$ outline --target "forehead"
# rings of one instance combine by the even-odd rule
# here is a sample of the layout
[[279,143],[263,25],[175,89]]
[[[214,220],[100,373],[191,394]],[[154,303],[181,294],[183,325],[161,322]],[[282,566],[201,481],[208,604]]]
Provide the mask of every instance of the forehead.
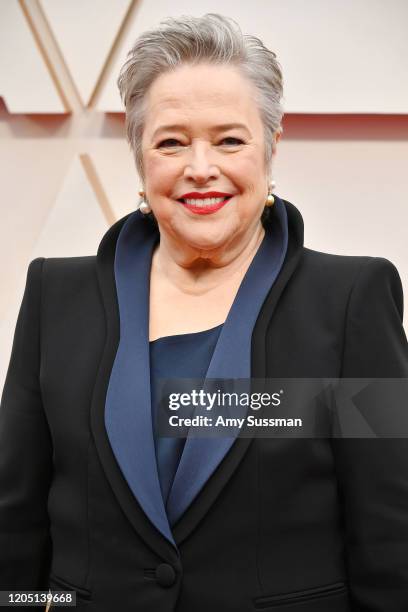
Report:
[[234,67],[203,64],[181,66],[173,71],[162,74],[154,81],[146,95],[146,105],[145,130],[151,133],[163,123],[170,123],[181,118],[193,124],[201,125],[210,124],[215,121],[219,123],[225,119],[225,123],[240,122],[245,123],[255,128],[260,122],[259,112],[255,100],[255,87]]

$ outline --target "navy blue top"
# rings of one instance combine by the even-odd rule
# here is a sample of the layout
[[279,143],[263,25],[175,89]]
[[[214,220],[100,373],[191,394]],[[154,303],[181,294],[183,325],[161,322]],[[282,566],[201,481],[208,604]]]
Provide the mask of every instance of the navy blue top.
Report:
[[168,495],[176,473],[185,442],[185,438],[172,438],[158,437],[157,432],[156,416],[160,397],[160,378],[191,378],[204,379],[223,325],[222,324],[213,328],[198,332],[166,336],[149,342],[150,352],[151,409],[158,472],[164,503],[167,503]]

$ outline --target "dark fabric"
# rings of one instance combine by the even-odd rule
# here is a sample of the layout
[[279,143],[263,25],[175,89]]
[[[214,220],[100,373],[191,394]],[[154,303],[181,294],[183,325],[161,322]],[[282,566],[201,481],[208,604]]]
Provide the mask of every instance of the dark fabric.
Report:
[[[408,440],[238,439],[193,502],[172,529],[177,549],[152,525],[125,480],[110,445],[104,421],[106,393],[119,338],[119,316],[113,268],[116,240],[126,217],[110,228],[102,241],[96,257],[38,258],[30,263],[0,409],[0,589],[42,589],[63,584],[78,591],[77,610],[142,612],[253,612],[260,609],[278,612],[406,612],[408,605]],[[254,377],[408,377],[408,344],[402,325],[403,297],[401,282],[394,264],[380,257],[341,256],[317,252],[303,246],[303,223],[299,211],[286,201],[290,239],[284,265],[258,316],[252,337],[251,366]]]
[[166,506],[168,496],[181,456],[185,443],[185,438],[168,438],[158,436],[156,416],[158,412],[158,406],[160,399],[161,379],[172,378],[185,378],[204,379],[222,327],[221,325],[200,332],[166,336],[150,342],[150,369],[152,418],[157,462],[159,477],[163,498]]

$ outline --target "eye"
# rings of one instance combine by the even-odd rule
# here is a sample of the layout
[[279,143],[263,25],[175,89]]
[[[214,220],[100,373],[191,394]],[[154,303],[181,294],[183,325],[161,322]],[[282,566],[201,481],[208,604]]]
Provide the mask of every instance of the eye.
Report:
[[163,146],[167,148],[171,147],[172,146],[167,143],[173,143],[180,144],[180,143],[177,139],[171,138],[161,141],[158,145],[158,148],[163,147]]
[[243,144],[243,142],[240,138],[232,137],[226,137],[220,141],[220,144],[226,141],[234,141],[231,143],[232,142],[228,143],[234,145],[239,144]]

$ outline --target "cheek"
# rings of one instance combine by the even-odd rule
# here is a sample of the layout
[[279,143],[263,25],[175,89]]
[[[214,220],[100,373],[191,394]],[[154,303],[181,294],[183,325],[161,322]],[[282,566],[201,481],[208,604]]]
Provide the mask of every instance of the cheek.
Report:
[[145,164],[144,164],[146,188],[151,191],[164,193],[167,190],[172,188],[175,173],[171,163],[167,159],[155,157],[154,156],[145,158]]
[[259,200],[262,199],[264,192],[266,197],[265,177],[261,167],[255,164],[243,162],[234,168],[234,173],[236,177],[236,183],[241,193],[241,200],[246,209],[250,208],[251,209],[258,208]]
[[232,170],[245,191],[249,191],[254,192],[262,188],[264,180],[264,160],[258,152],[251,151],[246,155],[244,154],[238,157],[234,160],[234,164]]

